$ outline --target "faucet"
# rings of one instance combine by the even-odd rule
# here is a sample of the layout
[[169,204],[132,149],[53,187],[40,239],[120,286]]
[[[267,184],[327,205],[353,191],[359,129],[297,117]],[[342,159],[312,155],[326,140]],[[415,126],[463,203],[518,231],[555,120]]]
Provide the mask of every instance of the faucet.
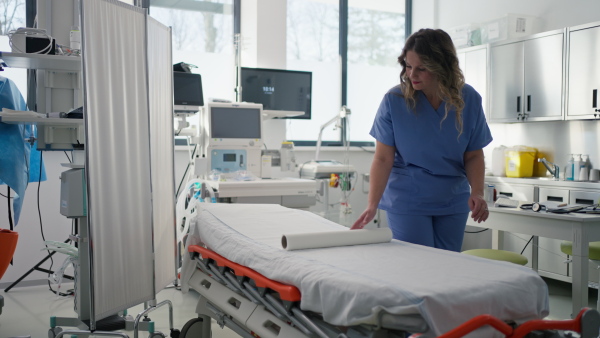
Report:
[[[553,163],[548,161],[544,158],[538,158],[538,162],[541,162],[547,169],[554,178],[554,180],[559,180],[559,166]],[[550,166],[551,164],[553,167],[552,169]]]

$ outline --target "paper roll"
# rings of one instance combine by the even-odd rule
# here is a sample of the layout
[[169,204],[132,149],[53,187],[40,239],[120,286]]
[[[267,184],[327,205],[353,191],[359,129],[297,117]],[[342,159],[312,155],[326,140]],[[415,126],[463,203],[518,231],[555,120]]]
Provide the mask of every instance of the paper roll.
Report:
[[372,244],[390,242],[392,238],[392,231],[388,228],[380,228],[376,229],[346,230],[337,231],[318,232],[282,235],[282,247],[287,250],[296,250],[320,248],[343,246],[355,245]]

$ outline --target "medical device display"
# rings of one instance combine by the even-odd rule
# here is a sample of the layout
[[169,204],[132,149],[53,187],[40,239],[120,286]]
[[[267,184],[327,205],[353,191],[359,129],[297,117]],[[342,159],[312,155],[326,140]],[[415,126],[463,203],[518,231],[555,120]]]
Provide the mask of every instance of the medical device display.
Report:
[[200,74],[184,72],[173,72],[174,108],[175,112],[190,112],[190,113],[199,111],[200,107],[204,105],[203,92],[202,87],[201,76]]
[[311,119],[311,104],[312,72],[256,68],[249,68],[241,67],[242,101],[258,103],[262,104],[265,111],[279,111],[302,112],[301,115],[285,118],[306,119]]
[[261,174],[261,150],[263,146],[262,135],[262,104],[209,102],[203,112],[203,154],[208,160],[209,171],[217,171],[222,174],[229,174],[241,171],[247,171],[259,178]]

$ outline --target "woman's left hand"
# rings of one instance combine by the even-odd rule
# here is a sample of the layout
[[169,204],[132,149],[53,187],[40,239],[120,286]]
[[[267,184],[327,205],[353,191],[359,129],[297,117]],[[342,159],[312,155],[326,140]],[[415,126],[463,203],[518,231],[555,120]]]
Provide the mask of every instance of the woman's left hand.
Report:
[[471,212],[471,216],[475,222],[480,223],[487,220],[489,214],[487,202],[484,200],[483,196],[476,194],[472,194],[469,198],[468,202]]

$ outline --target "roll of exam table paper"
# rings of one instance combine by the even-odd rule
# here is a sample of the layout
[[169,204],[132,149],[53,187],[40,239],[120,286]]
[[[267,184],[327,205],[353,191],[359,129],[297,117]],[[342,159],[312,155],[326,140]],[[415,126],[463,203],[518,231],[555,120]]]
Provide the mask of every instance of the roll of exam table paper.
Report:
[[383,243],[392,241],[392,231],[388,228],[380,228],[376,229],[344,230],[338,231],[318,232],[282,235],[282,247],[287,250],[296,250],[322,248],[331,247]]

